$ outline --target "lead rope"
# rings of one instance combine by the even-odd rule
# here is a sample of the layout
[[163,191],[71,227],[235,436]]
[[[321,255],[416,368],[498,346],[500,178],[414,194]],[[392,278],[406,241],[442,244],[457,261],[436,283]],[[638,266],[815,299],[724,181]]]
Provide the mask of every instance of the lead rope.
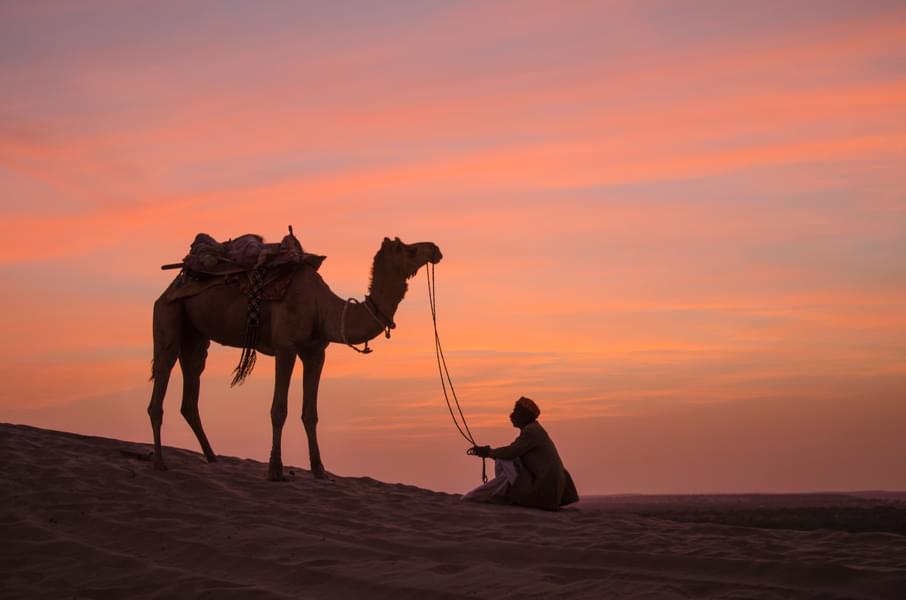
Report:
[[[437,326],[436,307],[436,286],[434,280],[434,263],[428,263],[426,271],[428,282],[428,292],[433,324],[438,368],[447,407],[455,426],[464,439],[473,445],[477,445],[467,423],[456,394],[445,360],[442,349]],[[447,390],[448,384],[463,426],[461,426],[453,410]],[[486,458],[482,456],[482,479],[483,483],[488,481],[486,465]]]

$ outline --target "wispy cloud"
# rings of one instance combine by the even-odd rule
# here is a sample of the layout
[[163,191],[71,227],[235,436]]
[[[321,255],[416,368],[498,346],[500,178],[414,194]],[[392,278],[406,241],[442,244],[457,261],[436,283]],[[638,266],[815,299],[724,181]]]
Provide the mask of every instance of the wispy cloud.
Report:
[[[440,332],[458,390],[477,429],[497,440],[512,434],[504,418],[517,395],[536,395],[552,428],[604,450],[582,423],[645,418],[664,437],[671,414],[682,429],[700,406],[790,401],[788,415],[820,398],[847,406],[900,392],[906,372],[906,275],[901,258],[906,240],[904,22],[899,2],[674,3],[654,1],[562,6],[554,3],[391,3],[379,14],[336,6],[226,7],[218,3],[148,5],[104,2],[4,4],[0,13],[0,187],[2,191],[0,328],[11,341],[0,350],[5,385],[0,411],[35,406],[108,413],[118,390],[133,403],[143,432],[151,344],[150,306],[172,277],[157,267],[180,259],[199,230],[224,238],[255,230],[275,240],[293,223],[306,248],[330,256],[320,271],[337,294],[362,297],[372,257],[384,235],[438,242],[446,257],[437,269]],[[324,378],[322,424],[335,438],[383,456],[425,441],[448,424],[434,361],[425,285],[420,274],[397,313],[398,330],[367,359],[332,346]],[[214,347],[206,373],[205,394],[231,408],[215,416],[224,432],[270,402],[270,361],[264,358],[246,389],[227,390],[236,351]],[[726,409],[726,420],[749,418],[747,411]],[[413,472],[432,470],[420,457]]]

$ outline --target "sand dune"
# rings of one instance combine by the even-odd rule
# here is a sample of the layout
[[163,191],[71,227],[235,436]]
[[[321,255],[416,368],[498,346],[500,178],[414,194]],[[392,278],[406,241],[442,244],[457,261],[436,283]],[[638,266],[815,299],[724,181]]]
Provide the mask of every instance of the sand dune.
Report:
[[[713,515],[739,514],[740,507],[711,496],[598,499],[557,513],[464,503],[457,496],[362,478],[336,478],[333,482],[314,481],[308,472],[297,468],[287,484],[265,482],[265,466],[255,461],[226,457],[209,466],[197,453],[172,448],[167,455],[170,472],[156,472],[142,459],[150,450],[148,445],[0,424],[0,528],[0,598],[112,599],[117,598],[786,598],[906,598],[906,536],[888,531],[823,529],[800,530],[724,523]],[[809,499],[772,496],[770,509],[846,506],[865,509],[897,499],[846,500],[846,496],[828,495]]]

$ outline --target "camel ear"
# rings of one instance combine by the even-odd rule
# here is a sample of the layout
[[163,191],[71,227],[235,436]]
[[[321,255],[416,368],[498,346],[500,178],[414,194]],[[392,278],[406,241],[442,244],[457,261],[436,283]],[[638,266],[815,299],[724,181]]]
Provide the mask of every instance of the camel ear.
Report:
[[394,240],[395,242],[400,243],[401,243],[401,241],[399,237],[395,237]]
[[385,244],[390,242],[391,241],[388,237],[384,237],[383,242]]

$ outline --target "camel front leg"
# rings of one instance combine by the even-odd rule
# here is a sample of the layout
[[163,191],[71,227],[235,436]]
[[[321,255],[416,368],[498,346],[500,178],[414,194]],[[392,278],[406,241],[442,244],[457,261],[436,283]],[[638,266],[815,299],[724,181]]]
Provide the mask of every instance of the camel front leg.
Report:
[[295,350],[286,351],[278,350],[275,354],[275,384],[273,401],[271,411],[271,417],[273,429],[273,438],[272,449],[269,462],[268,477],[269,481],[286,481],[283,470],[281,444],[282,432],[287,416],[287,409],[288,391],[296,358]]
[[316,428],[318,423],[317,400],[319,384],[325,358],[325,347],[309,349],[300,354],[303,364],[303,401],[302,420],[308,438],[311,472],[317,479],[329,479],[322,463],[317,438]]

